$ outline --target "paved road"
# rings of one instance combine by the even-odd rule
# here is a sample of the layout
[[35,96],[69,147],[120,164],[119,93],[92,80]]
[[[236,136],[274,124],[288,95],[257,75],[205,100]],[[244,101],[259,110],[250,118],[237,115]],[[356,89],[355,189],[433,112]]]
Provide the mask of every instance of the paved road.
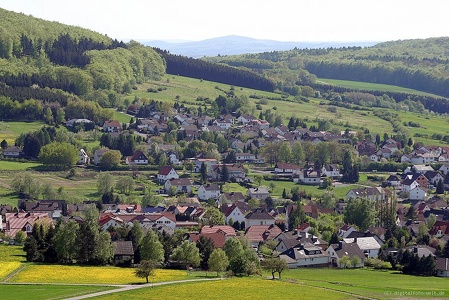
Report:
[[150,283],[139,285],[127,285],[117,289],[99,292],[84,295],[70,298],[66,298],[66,300],[78,300],[83,299],[100,296],[109,294],[114,293],[122,292],[131,290],[144,288],[149,287],[165,285],[171,284],[182,283],[192,282],[205,281],[221,280],[224,278],[210,278],[206,279],[194,279],[188,280],[172,281],[166,282]]

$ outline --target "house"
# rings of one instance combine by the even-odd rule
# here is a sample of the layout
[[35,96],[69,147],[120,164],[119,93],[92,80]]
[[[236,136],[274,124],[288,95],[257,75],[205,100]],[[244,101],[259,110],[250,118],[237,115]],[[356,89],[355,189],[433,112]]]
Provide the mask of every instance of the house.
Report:
[[221,206],[221,211],[225,216],[226,225],[227,223],[228,225],[231,219],[234,222],[238,222],[240,223],[245,222],[246,218],[245,217],[249,210],[249,208],[245,202],[236,202],[231,205],[225,205]]
[[230,179],[236,182],[242,182],[245,180],[246,176],[245,171],[242,164],[218,164],[214,166],[213,166],[210,173],[208,173],[210,178],[218,180],[220,180],[223,169],[225,165],[227,169],[229,178]]
[[225,120],[219,119],[221,120],[215,120],[213,121],[213,125],[215,125],[221,128],[222,129],[227,130],[232,127],[232,122],[228,121],[229,120]]
[[130,265],[134,263],[134,251],[132,241],[114,241],[112,243],[114,251],[114,265]]
[[[295,229],[296,230],[283,232],[276,237],[276,240],[279,242],[275,249],[277,251],[281,253],[286,251],[291,248],[297,248],[301,244],[308,243],[321,248],[323,250],[325,250],[327,246],[327,241],[322,240],[315,236],[306,232],[299,227]],[[308,226],[307,224],[304,226]]]
[[440,180],[443,182],[444,182],[444,178],[439,171],[427,171],[424,175],[429,181],[432,185],[436,186]]
[[236,153],[235,155],[237,164],[238,163],[251,163],[255,161],[256,160],[256,156],[254,154],[250,153]]
[[106,152],[110,150],[111,149],[105,148],[101,148],[103,149],[97,149],[94,153],[94,163],[95,165],[99,165],[101,161],[101,159]]
[[219,198],[220,203],[226,204],[224,203],[231,204],[232,204],[236,202],[244,202],[245,200],[245,196],[240,192],[224,192]]
[[78,159],[77,164],[81,165],[85,165],[89,164],[90,159],[85,150],[81,148],[78,152]]
[[207,226],[203,226],[200,231],[201,234],[206,234],[220,232],[224,232],[227,238],[232,238],[237,236],[236,233],[235,229],[233,227],[226,225],[205,225]]
[[174,178],[175,179],[179,179],[179,176],[175,169],[171,166],[164,166],[160,168],[158,173],[157,176],[157,181],[161,183],[165,183],[166,181]]
[[221,192],[219,186],[216,184],[209,184],[205,185],[201,185],[198,190],[198,197],[200,200],[217,199],[220,197]]
[[448,173],[449,175],[449,163],[446,163],[442,165],[439,169],[439,171],[440,171],[446,176]]
[[335,266],[342,268],[346,267],[344,265],[340,264],[340,260],[343,256],[347,256],[351,258],[352,256],[356,256],[360,259],[360,263],[354,267],[363,267],[365,260],[365,255],[359,247],[357,243],[345,243],[341,241],[337,244],[332,244],[327,248],[326,252],[330,257],[330,263]]
[[382,245],[373,237],[369,236],[370,237],[366,237],[346,238],[342,240],[346,243],[356,243],[366,256],[372,258],[377,258]]
[[270,240],[272,240],[279,235],[282,231],[277,225],[273,224],[269,225],[253,225],[246,229],[244,235],[247,239],[250,244],[254,247],[258,247],[260,243],[264,243]]
[[182,163],[179,159],[177,153],[176,153],[172,151],[171,150],[168,154],[168,158],[170,162],[170,164],[180,166],[182,165]]
[[121,126],[119,121],[113,120],[107,120],[103,125],[103,131],[106,132],[118,132],[121,130]]
[[86,130],[86,126],[88,128],[94,128],[95,124],[91,120],[85,119],[72,119],[65,122],[65,124],[66,127],[74,128],[78,125],[84,126]]
[[338,231],[337,235],[340,237],[345,238],[347,238],[350,233],[356,231],[357,231],[353,226],[345,225],[343,225]]
[[136,150],[133,154],[133,155],[126,158],[126,163],[130,165],[148,165],[149,161],[148,162],[148,157],[141,151],[140,150]]
[[3,157],[8,158],[16,158],[21,156],[22,154],[22,150],[20,147],[16,146],[10,146],[3,150]]
[[199,158],[194,161],[195,162],[194,171],[196,173],[200,173],[201,171],[201,167],[203,163],[205,164],[207,171],[208,175],[209,174],[212,167],[213,166],[217,165],[218,163],[217,159],[203,159]]
[[449,277],[449,258],[440,258],[440,257],[436,259],[436,272],[437,270],[436,276],[441,277]]
[[425,200],[429,197],[428,196],[427,190],[423,189],[422,187],[418,186],[409,191],[409,199],[414,200]]
[[145,218],[147,218],[150,222],[149,224],[145,226],[145,225],[142,227],[149,228],[154,228],[154,226],[164,226],[168,228],[172,231],[174,231],[174,229],[178,227],[177,220],[176,222],[176,217],[173,213],[167,212],[160,212],[162,213],[145,214]]
[[416,173],[424,174],[425,173],[428,171],[434,171],[434,170],[430,165],[418,164],[414,164],[412,167],[412,171]]
[[218,231],[210,233],[199,233],[195,232],[191,233],[188,233],[188,240],[191,242],[197,243],[201,238],[202,237],[207,238],[212,240],[215,249],[216,248],[223,248],[226,241],[226,240],[230,238],[224,231],[220,230],[218,230]]
[[303,244],[299,244],[298,247],[292,247],[287,250],[279,255],[279,258],[284,259],[287,263],[290,269],[302,267],[328,267],[330,259],[330,257],[322,248],[309,243],[305,243]]
[[246,216],[245,221],[245,230],[254,225],[274,225],[275,223],[275,218],[266,212],[266,211],[257,210],[252,212],[251,212]]
[[117,216],[112,213],[102,213],[104,214],[100,214],[99,220],[98,220],[101,230],[105,231],[109,229],[107,228],[119,227],[126,224],[126,222],[121,218]]
[[275,167],[274,172],[279,174],[280,173],[293,173],[295,174],[300,172],[301,168],[300,166],[288,163],[276,163]]
[[49,217],[53,219],[57,219],[67,212],[67,206],[65,200],[48,200],[32,201],[28,201],[20,202],[23,200],[19,200],[19,207],[24,206],[24,211],[31,213],[47,213]]
[[362,188],[359,188],[353,189],[348,192],[346,196],[346,200],[348,200],[351,198],[355,199],[358,198],[366,198],[373,201],[378,200],[385,200],[385,191],[380,187],[366,187]]
[[257,120],[257,118],[252,115],[246,114],[244,115],[242,115],[237,118],[238,123],[243,124],[247,124],[254,120]]
[[249,198],[253,198],[261,200],[264,200],[270,196],[268,190],[264,187],[259,187],[257,188],[250,188],[248,189],[246,194]]
[[191,183],[189,179],[187,178],[181,178],[175,179],[177,178],[173,178],[171,179],[166,181],[164,187],[166,192],[168,192],[172,186],[176,187],[176,192],[179,193],[191,193]]
[[439,238],[445,235],[449,235],[449,221],[436,221],[432,227],[429,231],[429,234],[434,235]]
[[395,187],[399,186],[401,182],[400,182],[399,178],[395,175],[390,175],[385,181],[386,185],[389,186]]
[[38,213],[20,212],[15,213],[6,213],[4,219],[5,221],[2,226],[4,234],[9,237],[14,238],[19,231],[24,231],[28,235],[32,233],[33,226],[35,223],[52,226],[54,221],[48,216],[48,213]]
[[337,178],[341,176],[339,167],[335,164],[331,164],[327,165],[324,165],[321,169],[321,174],[324,176],[333,178]]
[[315,170],[311,168],[309,169],[304,169],[303,172],[303,176],[301,180],[303,184],[310,185],[319,185],[320,183],[320,179],[321,175],[320,170]]
[[412,253],[413,254],[417,254],[419,258],[420,257],[426,257],[430,255],[430,256],[435,257],[435,253],[436,249],[426,245],[415,245],[408,246],[403,249],[404,251],[408,251]]

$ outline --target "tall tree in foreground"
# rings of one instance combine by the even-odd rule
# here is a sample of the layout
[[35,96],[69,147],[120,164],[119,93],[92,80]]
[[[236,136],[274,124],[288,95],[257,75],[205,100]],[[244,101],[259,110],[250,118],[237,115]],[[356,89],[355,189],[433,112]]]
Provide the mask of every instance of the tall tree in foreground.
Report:
[[196,244],[187,240],[185,240],[175,249],[170,257],[172,260],[176,261],[187,268],[190,266],[194,267],[198,267],[200,264],[200,257],[199,250],[196,246]]
[[276,258],[267,258],[261,262],[262,268],[272,273],[272,279],[275,279],[275,274],[277,271],[279,279],[281,279],[281,274],[283,271],[288,269],[288,265],[286,261],[284,259]]

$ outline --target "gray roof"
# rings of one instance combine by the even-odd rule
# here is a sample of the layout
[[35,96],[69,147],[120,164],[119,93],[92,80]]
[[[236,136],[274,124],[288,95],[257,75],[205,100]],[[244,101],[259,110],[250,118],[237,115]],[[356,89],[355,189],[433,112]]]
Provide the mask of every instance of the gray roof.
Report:
[[134,255],[134,253],[133,246],[131,241],[115,241],[117,242],[113,242],[114,248],[114,255],[130,255],[130,256]]

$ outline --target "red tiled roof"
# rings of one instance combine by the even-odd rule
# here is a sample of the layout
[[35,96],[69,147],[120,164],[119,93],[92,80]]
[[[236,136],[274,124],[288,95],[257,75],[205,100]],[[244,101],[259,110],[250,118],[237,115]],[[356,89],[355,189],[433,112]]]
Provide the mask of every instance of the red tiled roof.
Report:
[[225,232],[220,230],[214,233],[190,233],[189,236],[192,241],[196,243],[202,236],[208,238],[209,238],[213,241],[215,249],[216,248],[223,248],[224,245],[226,241],[226,234]]
[[276,225],[253,225],[248,228],[245,233],[245,237],[251,242],[261,242],[274,239],[275,237],[279,235],[283,231]]
[[172,166],[164,166],[162,167],[161,167],[158,174],[162,175],[166,175],[164,176],[168,175],[173,168]]
[[200,233],[204,234],[215,233],[219,231],[223,231],[227,236],[236,236],[236,233],[234,228],[230,226],[226,225],[212,225],[208,226],[203,226],[200,231]]
[[23,230],[26,224],[29,223],[32,227],[35,222],[41,222],[51,224],[52,220],[47,213],[33,213],[20,212],[16,213],[5,213],[5,225],[4,229],[7,236],[14,237],[18,233],[16,232]]

